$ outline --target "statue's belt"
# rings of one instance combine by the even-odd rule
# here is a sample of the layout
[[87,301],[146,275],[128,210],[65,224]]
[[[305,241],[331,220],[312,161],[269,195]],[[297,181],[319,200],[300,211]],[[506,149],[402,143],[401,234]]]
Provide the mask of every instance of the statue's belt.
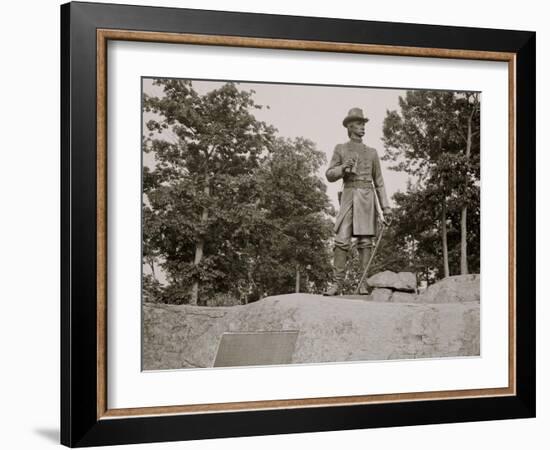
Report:
[[372,189],[372,181],[370,180],[348,180],[344,182],[344,188],[357,188],[368,189]]

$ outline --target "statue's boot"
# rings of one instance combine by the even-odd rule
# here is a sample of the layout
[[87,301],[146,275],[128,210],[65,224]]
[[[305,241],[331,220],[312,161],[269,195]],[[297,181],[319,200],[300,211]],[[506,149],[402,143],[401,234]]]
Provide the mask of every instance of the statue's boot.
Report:
[[328,296],[334,296],[342,294],[344,280],[345,276],[345,272],[347,257],[348,252],[338,247],[335,247],[334,252],[334,259],[333,263],[334,269],[334,278],[335,282],[328,290],[323,293],[323,295]]
[[[369,246],[366,248],[362,248],[358,249],[359,260],[361,269],[361,277],[362,277],[370,259],[372,250]],[[368,295],[368,285],[365,277],[364,281],[359,287],[359,295]]]

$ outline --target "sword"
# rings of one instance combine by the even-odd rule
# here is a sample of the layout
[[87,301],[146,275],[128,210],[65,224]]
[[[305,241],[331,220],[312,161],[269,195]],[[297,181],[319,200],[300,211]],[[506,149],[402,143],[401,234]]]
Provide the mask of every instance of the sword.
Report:
[[380,243],[382,237],[386,226],[388,223],[386,222],[376,189],[372,180],[371,181],[374,190],[375,200],[375,204],[379,220],[381,221],[382,225],[379,233],[374,247],[368,262],[363,272],[362,276],[356,289],[354,294],[358,294],[361,286],[368,273],[368,271],[373,260]]

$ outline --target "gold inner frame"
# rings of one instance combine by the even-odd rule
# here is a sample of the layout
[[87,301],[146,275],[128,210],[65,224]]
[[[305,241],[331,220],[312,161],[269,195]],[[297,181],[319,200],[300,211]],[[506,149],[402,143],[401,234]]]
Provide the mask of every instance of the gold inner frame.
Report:
[[[97,413],[97,419],[112,419],[124,417],[227,412],[249,410],[282,409],[429,400],[438,400],[483,397],[512,396],[516,394],[516,234],[515,139],[516,117],[515,101],[516,93],[516,53],[380,45],[333,42],[256,38],[232,36],[168,33],[104,29],[97,29],[97,214]],[[507,62],[509,78],[509,171],[509,227],[508,238],[509,254],[508,319],[509,341],[508,387],[495,388],[404,393],[253,401],[191,405],[158,406],[131,408],[108,409],[107,399],[107,228],[107,45],[108,40],[114,40],[242,47],[373,54],[398,56],[485,60]]]

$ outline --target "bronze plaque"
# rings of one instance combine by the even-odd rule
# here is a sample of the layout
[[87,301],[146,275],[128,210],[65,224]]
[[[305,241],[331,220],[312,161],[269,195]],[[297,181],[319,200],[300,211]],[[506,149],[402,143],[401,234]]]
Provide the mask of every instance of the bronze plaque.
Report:
[[274,365],[287,364],[291,363],[292,357],[295,347],[298,331],[267,331],[263,332],[227,332],[222,335],[213,367],[251,366],[249,365]]

